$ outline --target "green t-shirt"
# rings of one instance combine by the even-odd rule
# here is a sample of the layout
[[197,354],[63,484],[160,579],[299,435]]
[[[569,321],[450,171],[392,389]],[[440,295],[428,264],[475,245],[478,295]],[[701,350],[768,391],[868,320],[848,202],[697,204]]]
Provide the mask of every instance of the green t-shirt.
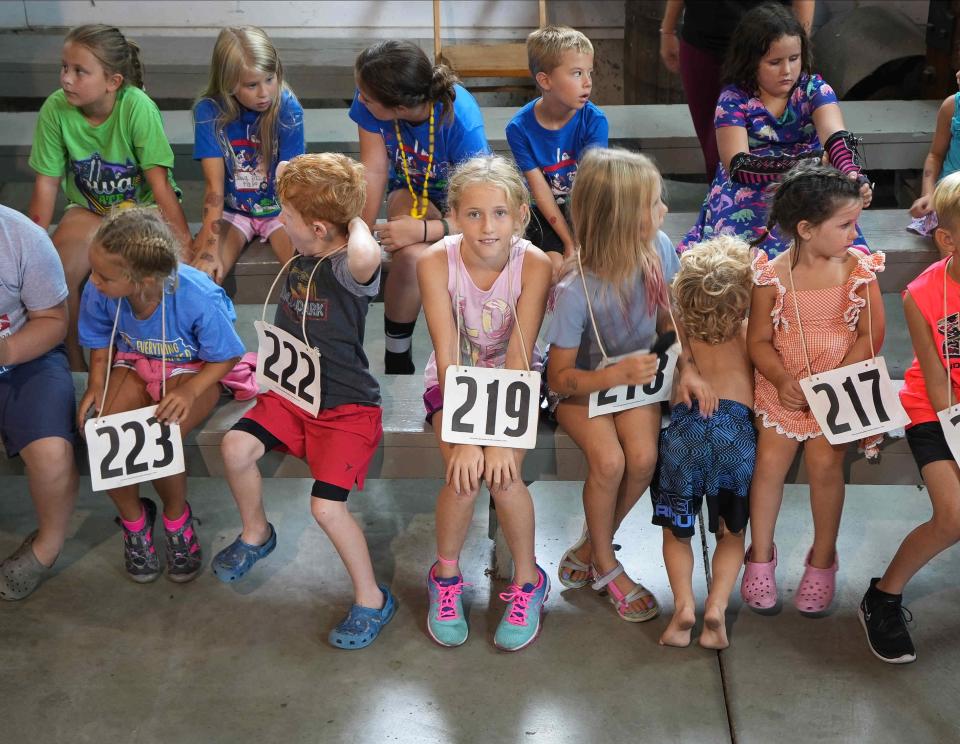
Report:
[[168,179],[175,192],[180,195],[172,176],[174,155],[164,132],[162,118],[156,105],[142,89],[125,85],[118,93],[113,110],[104,122],[96,126],[90,124],[79,109],[68,102],[62,89],[56,91],[47,98],[39,112],[29,164],[38,174],[62,178],[62,187],[69,202],[101,215],[120,205],[155,205],[154,196],[144,176],[145,169],[162,166],[168,169]]

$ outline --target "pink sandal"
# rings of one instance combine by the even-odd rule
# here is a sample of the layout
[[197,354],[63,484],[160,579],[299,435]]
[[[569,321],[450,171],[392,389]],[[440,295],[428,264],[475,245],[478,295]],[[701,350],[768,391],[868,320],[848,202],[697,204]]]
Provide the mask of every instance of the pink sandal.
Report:
[[747,549],[744,559],[744,572],[740,588],[740,593],[744,602],[753,609],[762,610],[768,610],[774,608],[777,603],[777,588],[775,576],[775,571],[777,564],[777,549],[774,543],[772,551],[772,559],[768,562],[751,562],[752,545]]
[[[614,606],[619,616],[629,622],[643,622],[654,619],[660,612],[660,607],[655,597],[641,584],[637,581],[635,587],[625,595],[613,581],[620,575],[625,573],[622,564],[618,562],[615,568],[600,577],[595,567],[591,567],[592,574],[598,578],[591,584],[593,589],[598,592],[605,588],[608,592],[608,599]],[[648,597],[653,601],[653,605],[643,610],[630,610],[630,604],[639,599],[644,599]]]
[[802,614],[811,615],[817,615],[826,611],[834,600],[836,584],[836,574],[838,570],[838,557],[836,550],[832,567],[826,569],[814,567],[810,563],[812,548],[808,551],[805,561],[805,570],[797,591],[794,601],[797,608]]

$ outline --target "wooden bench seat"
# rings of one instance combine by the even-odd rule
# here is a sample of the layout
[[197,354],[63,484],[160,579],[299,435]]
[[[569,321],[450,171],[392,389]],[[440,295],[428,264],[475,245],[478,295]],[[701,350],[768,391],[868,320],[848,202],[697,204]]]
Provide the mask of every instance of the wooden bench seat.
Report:
[[[868,169],[883,170],[917,169],[921,167],[931,142],[940,101],[853,101],[841,103],[848,128],[863,139]],[[604,110],[608,118],[611,144],[639,150],[653,157],[664,174],[700,174],[703,169],[701,151],[685,104],[605,106]],[[35,112],[0,112],[0,168],[6,181],[32,181],[34,174],[27,164],[37,116]],[[359,156],[357,127],[343,108],[331,109],[308,109],[305,113],[305,132],[308,152],[335,151]],[[180,180],[203,180],[199,164],[192,159],[194,133],[191,114],[189,110],[162,111],[166,133],[176,156],[175,176]],[[504,127],[517,110],[513,107],[487,107],[482,109],[489,143],[497,152],[508,152]]]

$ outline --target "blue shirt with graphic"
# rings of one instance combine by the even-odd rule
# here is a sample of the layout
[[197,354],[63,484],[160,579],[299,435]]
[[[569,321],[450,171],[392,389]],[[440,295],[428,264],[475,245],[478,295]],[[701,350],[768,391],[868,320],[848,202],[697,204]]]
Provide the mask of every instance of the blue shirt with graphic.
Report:
[[576,175],[579,159],[589,147],[607,147],[609,128],[606,115],[589,100],[560,130],[545,129],[537,120],[535,113],[537,99],[523,106],[506,126],[506,137],[519,169],[524,173],[539,169],[550,187],[558,205],[564,205],[569,197]]
[[[428,199],[441,209],[445,209],[447,184],[450,172],[459,163],[474,156],[492,153],[485,135],[483,116],[479,107],[472,95],[460,85],[455,85],[455,96],[452,121],[441,122],[441,103],[436,103],[434,110],[435,127],[433,161],[428,177]],[[417,197],[421,196],[429,158],[429,121],[419,122],[398,121],[403,148],[398,147],[395,120],[378,120],[359,99],[357,91],[348,115],[363,130],[382,135],[390,164],[389,190],[406,189],[407,185],[401,153],[406,161],[412,188]]]
[[215,124],[220,111],[217,102],[208,98],[199,101],[194,110],[195,132],[194,159],[223,158],[225,166],[225,209],[252,217],[271,217],[279,214],[280,208],[275,192],[275,169],[280,160],[288,160],[305,153],[304,116],[302,107],[292,92],[284,88],[281,94],[280,108],[277,123],[278,148],[268,169],[262,161],[258,133],[260,113],[241,107],[239,118],[227,123],[220,132]]
[[94,349],[108,348],[118,303],[122,303],[115,344],[117,351],[138,353],[158,359],[163,356],[163,335],[161,322],[164,312],[166,316],[166,359],[171,362],[182,363],[195,361],[220,362],[244,355],[245,349],[234,328],[236,316],[232,303],[223,290],[204,273],[182,263],[178,269],[178,283],[175,292],[164,294],[165,311],[159,304],[149,318],[141,320],[135,317],[128,301],[107,297],[89,281],[84,288],[79,316],[79,339],[82,346]]

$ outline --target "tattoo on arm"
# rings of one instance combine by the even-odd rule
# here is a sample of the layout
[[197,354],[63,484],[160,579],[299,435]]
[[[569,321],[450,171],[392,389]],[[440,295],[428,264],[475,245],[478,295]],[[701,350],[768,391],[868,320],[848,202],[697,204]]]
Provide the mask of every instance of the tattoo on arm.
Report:
[[203,252],[199,257],[200,259],[208,261],[214,261],[214,257],[211,253],[207,252]]
[[551,225],[555,225],[557,222],[557,217],[555,216],[549,218],[549,222]]
[[215,235],[219,235],[221,232],[222,225],[219,220],[211,223],[211,232]]
[[218,194],[212,193],[207,195],[204,201],[204,205],[209,206],[215,206],[222,205],[223,199],[223,194]]

